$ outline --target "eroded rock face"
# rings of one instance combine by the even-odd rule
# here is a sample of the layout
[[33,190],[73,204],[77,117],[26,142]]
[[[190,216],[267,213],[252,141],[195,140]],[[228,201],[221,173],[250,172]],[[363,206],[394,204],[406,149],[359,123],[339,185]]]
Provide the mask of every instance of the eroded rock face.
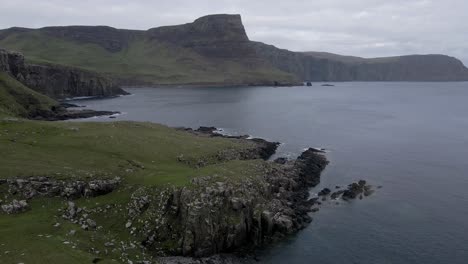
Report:
[[294,74],[303,80],[312,81],[463,81],[468,80],[468,70],[461,61],[455,58],[443,55],[414,55],[372,59],[367,59],[326,53],[312,52],[294,52],[258,42],[251,42],[251,46],[255,49],[258,56],[268,61],[273,65],[286,72]]
[[70,97],[85,96],[95,96],[102,97],[128,94],[120,88],[113,84],[110,80],[92,72],[58,65],[34,65],[25,63],[24,56],[20,53],[7,51],[0,48],[0,71],[8,72],[16,79],[28,87],[38,92],[57,99],[61,99]]
[[192,23],[182,25],[161,27],[148,30],[147,33],[151,38],[164,42],[168,42],[183,47],[192,49],[204,56],[212,58],[236,58],[257,57],[254,49],[250,47],[248,38],[241,20],[241,15],[226,15],[211,15],[199,18]]
[[168,188],[159,192],[157,197],[151,197],[151,191],[142,189],[132,196],[132,202],[128,204],[128,223],[143,222],[143,225],[135,226],[132,232],[137,236],[147,237],[142,243],[149,249],[158,254],[165,254],[202,257],[222,252],[231,252],[247,246],[252,247],[258,246],[304,228],[312,220],[308,213],[314,202],[308,199],[308,188],[317,184],[320,173],[327,163],[325,157],[314,151],[303,152],[300,159],[281,165],[273,163],[265,163],[262,168],[263,175],[250,177],[240,181],[225,181],[221,182],[209,176],[194,179],[190,188]]

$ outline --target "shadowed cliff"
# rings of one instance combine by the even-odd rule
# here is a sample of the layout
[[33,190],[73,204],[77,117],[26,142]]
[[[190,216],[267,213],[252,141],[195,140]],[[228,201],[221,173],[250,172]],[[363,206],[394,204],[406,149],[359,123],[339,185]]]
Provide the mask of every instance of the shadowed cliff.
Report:
[[107,79],[95,73],[70,67],[58,65],[48,64],[37,65],[25,63],[24,56],[20,53],[7,51],[0,49],[0,71],[8,73],[17,80],[26,86],[38,92],[54,98],[61,99],[69,97],[86,96],[95,96],[102,97],[120,95],[127,93]]
[[318,81],[468,81],[468,70],[461,61],[455,58],[444,55],[414,55],[380,58],[374,58],[368,59],[357,57],[340,55],[322,52],[292,52],[284,49],[280,49],[273,46],[258,42],[253,42],[253,45],[259,55],[267,60],[280,69],[294,74],[303,80]]

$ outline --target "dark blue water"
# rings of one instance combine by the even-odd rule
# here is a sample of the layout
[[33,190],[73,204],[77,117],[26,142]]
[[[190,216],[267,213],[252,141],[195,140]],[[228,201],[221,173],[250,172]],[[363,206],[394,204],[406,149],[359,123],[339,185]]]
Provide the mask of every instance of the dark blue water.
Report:
[[326,206],[314,215],[314,222],[306,229],[288,240],[262,252],[262,263],[463,263],[468,263],[468,83],[339,83],[334,87],[299,87],[281,88],[265,87],[225,88],[155,88],[127,89],[134,95],[105,100],[90,100],[77,102],[98,110],[115,110],[126,112],[116,120],[154,121],[172,126],[187,126],[194,127],[205,125],[220,127],[230,134],[248,134],[282,142],[280,155],[295,156],[308,146],[323,147],[329,150],[328,158],[332,161],[322,177],[322,184],[311,192],[324,187],[347,184],[362,178],[374,185],[382,185],[375,195],[360,201]]

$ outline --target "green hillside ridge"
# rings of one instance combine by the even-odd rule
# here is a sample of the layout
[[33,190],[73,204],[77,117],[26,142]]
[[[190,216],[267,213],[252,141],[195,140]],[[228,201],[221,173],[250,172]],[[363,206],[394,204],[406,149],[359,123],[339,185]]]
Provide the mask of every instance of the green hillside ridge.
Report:
[[52,99],[36,92],[23,85],[6,73],[0,71],[0,116],[10,116],[28,118],[32,118],[45,113],[46,112],[51,112],[51,108],[58,105],[58,103]]
[[[216,38],[218,24],[226,23],[230,27],[243,27],[240,19],[231,25],[229,21],[230,16],[222,16],[221,22],[215,17],[209,16],[188,24],[179,26],[155,28],[147,31],[129,30],[121,30],[108,27],[53,27],[34,30],[13,28],[0,31],[0,47],[23,53],[30,63],[52,63],[72,66],[102,73],[109,76],[123,84],[137,84],[141,83],[154,84],[239,84],[250,85],[281,83],[294,83],[298,80],[291,74],[280,71],[261,58],[257,57],[248,45],[248,39],[244,31],[230,31],[224,27],[220,39]],[[206,45],[212,53],[200,50],[197,45]],[[174,40],[173,36],[183,36]],[[170,34],[164,34],[169,30]],[[236,23],[241,25],[232,25]]]
[[38,29],[14,28],[0,30],[0,47],[24,53],[30,63],[50,63],[76,67],[105,74],[118,84],[131,86],[146,85],[272,85],[278,84],[289,85],[297,84],[304,80],[317,81],[468,81],[468,70],[459,59],[443,55],[413,55],[384,58],[365,58],[346,56],[323,52],[293,52],[250,40],[242,23],[240,15],[229,15],[223,14],[205,16],[186,24],[153,28],[146,30],[132,30],[120,29],[104,26],[75,26],[47,27]]

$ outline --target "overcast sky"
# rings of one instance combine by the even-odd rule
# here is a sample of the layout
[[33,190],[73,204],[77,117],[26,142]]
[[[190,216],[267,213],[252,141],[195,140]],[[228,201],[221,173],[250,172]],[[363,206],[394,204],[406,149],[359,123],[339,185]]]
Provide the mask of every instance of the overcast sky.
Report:
[[14,26],[31,27],[39,27],[55,25],[107,25],[120,28],[140,29],[191,22],[198,17],[209,14],[220,13],[234,13],[241,14],[250,39],[297,51],[325,51],[342,54],[367,57],[414,54],[440,53],[458,57],[468,66],[468,0],[284,0],[280,1],[264,0],[172,0],[168,1],[142,0],[81,0],[77,1],[61,0],[0,0],[0,29]]

